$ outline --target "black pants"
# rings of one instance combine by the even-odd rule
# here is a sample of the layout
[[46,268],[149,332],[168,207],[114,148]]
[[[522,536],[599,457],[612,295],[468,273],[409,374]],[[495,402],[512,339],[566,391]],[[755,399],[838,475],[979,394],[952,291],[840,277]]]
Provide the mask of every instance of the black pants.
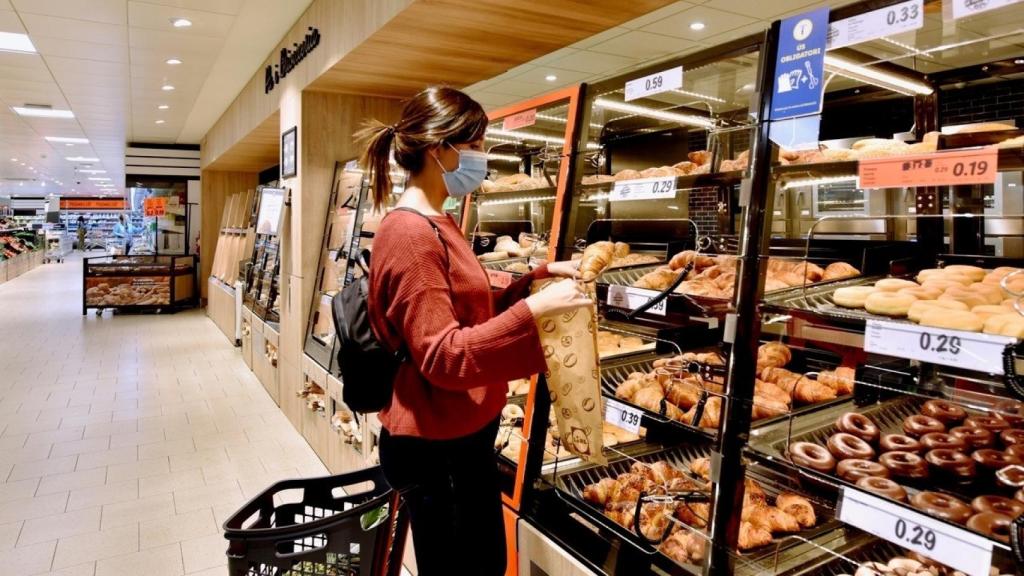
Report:
[[405,436],[393,436],[383,429],[381,433],[379,450],[383,472],[390,485],[404,494],[404,500],[411,514],[411,525],[419,576],[459,575],[501,576],[506,570],[505,538],[496,457],[494,445],[498,424],[496,420],[478,432],[458,439],[441,441]]

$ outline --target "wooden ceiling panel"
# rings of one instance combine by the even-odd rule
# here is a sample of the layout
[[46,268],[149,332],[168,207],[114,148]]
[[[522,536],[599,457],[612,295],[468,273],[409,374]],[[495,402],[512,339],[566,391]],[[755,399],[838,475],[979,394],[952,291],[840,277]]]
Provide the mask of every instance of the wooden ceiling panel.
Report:
[[280,112],[275,112],[261,123],[253,130],[209,165],[203,166],[203,170],[232,171],[261,171],[279,163],[280,116]]

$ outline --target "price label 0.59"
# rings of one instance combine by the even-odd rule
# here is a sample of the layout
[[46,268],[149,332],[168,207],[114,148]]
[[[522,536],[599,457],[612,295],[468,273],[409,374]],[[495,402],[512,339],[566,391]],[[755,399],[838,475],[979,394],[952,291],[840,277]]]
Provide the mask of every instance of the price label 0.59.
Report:
[[616,400],[609,398],[605,400],[605,421],[626,431],[634,434],[638,434],[642,417],[641,411],[631,407]]
[[[652,299],[660,294],[660,292],[652,290],[616,285],[608,285],[607,305],[614,307],[635,310],[646,304]],[[666,315],[666,305],[667,299],[663,299],[645,311],[645,313],[650,314],[664,316]]]
[[858,170],[859,188],[895,188],[921,186],[935,186],[981,184],[994,184],[996,180],[998,159],[998,148],[992,147],[970,148],[929,154],[886,157],[860,160]]
[[640,98],[672,90],[680,89],[683,84],[683,68],[680,66],[626,82],[624,100],[628,102]]
[[614,186],[609,196],[609,202],[624,201],[667,199],[675,199],[676,191],[676,177],[634,179],[615,182]]
[[887,36],[915,30],[922,27],[924,23],[923,0],[911,0],[854,16],[831,23],[829,27],[827,46],[830,50],[852,45]]
[[978,333],[875,320],[867,320],[864,347],[865,351],[937,364],[1002,375],[1003,371],[1003,353],[1007,345],[1016,342],[1016,338]]
[[912,550],[971,576],[988,576],[992,562],[993,542],[972,532],[929,516],[902,507],[888,500],[847,487],[843,487],[838,504],[837,519],[902,547]]

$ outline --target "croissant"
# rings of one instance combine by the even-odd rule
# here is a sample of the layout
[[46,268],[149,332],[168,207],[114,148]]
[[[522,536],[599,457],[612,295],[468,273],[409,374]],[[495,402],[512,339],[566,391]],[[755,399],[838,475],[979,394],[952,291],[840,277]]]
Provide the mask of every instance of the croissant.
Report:
[[749,522],[741,522],[738,545],[741,550],[748,550],[769,544],[772,540],[772,535],[768,530],[754,525]]
[[693,460],[689,463],[689,468],[692,473],[705,479],[706,480],[710,480],[710,458],[706,457],[701,457]]
[[770,523],[770,528],[772,532],[796,532],[800,530],[800,525],[795,517],[783,510],[775,506],[767,507]]
[[[637,392],[633,399],[633,403],[647,410],[660,414],[662,411],[662,402],[665,398],[664,393],[658,386],[649,386],[641,389]],[[669,402],[664,402],[664,415],[673,420],[680,421],[684,421],[684,413],[676,406]]]
[[587,501],[604,507],[608,503],[612,501],[613,492],[617,491],[619,484],[617,480],[609,478],[605,478],[596,483],[585,486],[583,490],[583,498]]
[[634,287],[656,290],[663,290],[673,283],[679,275],[676,271],[664,267],[660,267],[645,274],[632,283]]
[[755,395],[760,395],[775,401],[780,402],[786,405],[790,405],[792,400],[789,394],[783,389],[775,384],[758,379],[755,379]]
[[697,165],[701,165],[705,164],[709,161],[711,157],[710,153],[706,150],[700,150],[698,151],[689,152],[687,156],[690,161]]
[[[842,395],[852,394],[855,382],[855,369],[847,367],[838,367],[829,375],[834,385],[825,383],[836,390],[837,394]],[[821,381],[821,377],[819,373],[819,382]]]
[[603,513],[614,522],[628,529],[632,529],[634,524],[635,509],[637,505],[633,504],[627,508],[621,509],[608,509]]
[[760,485],[754,480],[747,478],[745,480],[744,505],[748,505],[752,503],[767,503],[767,497]]
[[[721,397],[714,396],[709,398],[706,403],[702,414],[700,420],[696,425],[703,428],[718,428],[720,423]],[[682,415],[682,421],[688,423],[693,423],[693,419],[696,414],[697,404]]]
[[822,279],[822,278],[826,270],[813,263],[804,261],[804,262],[799,263],[793,268],[793,272],[800,276],[801,278],[805,278],[810,282],[817,282]]
[[715,259],[692,250],[685,250],[674,255],[668,264],[672,269],[677,270],[682,269],[693,262],[695,268],[706,268],[715,265]]
[[792,353],[788,346],[781,342],[773,341],[761,345],[758,350],[759,359],[762,356],[769,357],[767,356],[778,355],[783,361],[782,367],[792,361]]
[[700,536],[690,531],[681,529],[674,532],[659,548],[660,551],[674,561],[680,563],[698,564],[702,562],[706,554],[706,541]]
[[615,397],[626,400],[631,400],[641,388],[645,387],[646,384],[640,378],[634,379],[630,378],[619,384],[615,392]]
[[861,272],[856,268],[845,262],[835,262],[828,265],[825,269],[822,275],[821,280],[825,281],[846,278],[860,275]]
[[641,507],[640,522],[641,533],[647,538],[651,540],[660,540],[663,536],[670,525],[671,521],[671,516],[674,511],[673,507],[667,504],[655,504]]
[[668,401],[684,409],[688,409],[698,402],[702,392],[701,388],[689,380],[679,379],[672,379],[665,385],[664,390],[665,396]]
[[837,397],[836,391],[818,382],[802,376],[794,388],[793,397],[798,403],[809,404],[833,400]]
[[633,488],[639,491],[647,490],[651,484],[644,474],[633,472],[622,473],[617,477],[617,481],[625,487]]
[[756,420],[778,416],[789,412],[789,407],[786,403],[759,395],[755,395],[752,410],[752,419]]
[[689,526],[696,528],[704,528],[707,526],[711,504],[695,502],[693,503],[683,503],[678,506],[674,512],[674,517],[681,522]]
[[782,493],[776,499],[776,506],[785,511],[794,517],[802,527],[807,528],[813,527],[816,523],[816,515],[813,507],[805,497],[791,493]]
[[612,242],[602,241],[591,244],[585,249],[580,266],[580,273],[583,280],[587,282],[594,281],[601,272],[612,262],[614,255],[614,245]]
[[629,244],[622,242],[615,242],[613,249],[613,258],[623,258],[630,254],[630,248]]
[[665,461],[658,461],[648,467],[648,477],[658,484],[668,484],[672,480],[683,476],[682,472],[675,468]]

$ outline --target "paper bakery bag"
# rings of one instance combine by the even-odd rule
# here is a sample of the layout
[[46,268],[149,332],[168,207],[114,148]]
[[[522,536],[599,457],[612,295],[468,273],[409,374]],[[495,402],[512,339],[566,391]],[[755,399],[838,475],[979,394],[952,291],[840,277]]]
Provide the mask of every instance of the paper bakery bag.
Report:
[[[606,464],[607,460],[603,454],[603,419],[597,347],[597,317],[596,306],[592,305],[562,315],[543,317],[538,322],[538,330],[547,365],[546,379],[562,445],[569,451],[587,461],[599,464]],[[535,293],[551,280],[534,282],[532,289]]]

